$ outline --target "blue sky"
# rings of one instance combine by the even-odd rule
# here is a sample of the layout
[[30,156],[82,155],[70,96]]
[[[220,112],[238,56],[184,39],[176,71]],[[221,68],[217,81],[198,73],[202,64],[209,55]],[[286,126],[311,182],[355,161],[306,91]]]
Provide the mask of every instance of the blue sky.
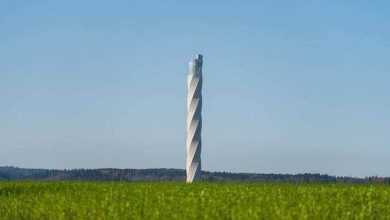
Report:
[[4,1],[0,1],[0,165],[13,165],[23,167],[62,168],[95,168],[99,167],[142,168],[163,167],[184,168],[185,160],[186,78],[189,60],[201,52],[204,56],[203,119],[203,138],[202,161],[203,169],[217,171],[276,173],[326,173],[334,175],[359,176],[375,175],[390,176],[390,148],[389,144],[390,116],[390,26],[390,1],[118,1]]

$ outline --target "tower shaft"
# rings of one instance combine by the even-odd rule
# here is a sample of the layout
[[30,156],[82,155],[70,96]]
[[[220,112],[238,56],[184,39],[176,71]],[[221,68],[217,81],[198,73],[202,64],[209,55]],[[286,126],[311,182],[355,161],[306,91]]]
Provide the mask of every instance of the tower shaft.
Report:
[[202,122],[201,112],[202,108],[202,73],[203,59],[202,55],[198,55],[196,59],[190,60],[189,65],[188,86],[187,109],[187,150],[186,171],[187,175],[186,182],[190,183],[194,181],[200,180],[201,174],[201,152],[202,142],[201,138]]

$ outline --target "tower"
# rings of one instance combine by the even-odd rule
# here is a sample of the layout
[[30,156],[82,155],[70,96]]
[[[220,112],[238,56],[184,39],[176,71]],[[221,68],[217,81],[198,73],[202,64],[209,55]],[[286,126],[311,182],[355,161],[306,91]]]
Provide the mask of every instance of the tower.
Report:
[[201,112],[202,108],[202,77],[203,55],[198,54],[196,59],[191,59],[189,62],[188,87],[187,106],[187,149],[186,172],[187,176],[186,181],[188,183],[195,181],[200,180],[201,174],[201,152],[202,142],[201,138],[202,122]]

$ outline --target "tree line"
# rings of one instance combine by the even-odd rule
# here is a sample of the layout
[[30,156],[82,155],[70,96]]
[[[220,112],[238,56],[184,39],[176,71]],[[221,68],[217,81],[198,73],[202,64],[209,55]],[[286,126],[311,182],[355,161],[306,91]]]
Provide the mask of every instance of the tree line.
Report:
[[[96,169],[65,169],[61,170],[57,169],[30,169],[8,166],[4,167],[0,167],[0,180],[14,180],[29,181],[33,180],[54,181],[125,181],[134,182],[157,181],[170,181],[185,182],[186,171],[182,169],[117,169],[110,168]],[[271,174],[241,173],[216,172],[202,171],[202,181],[209,182],[263,182],[286,183],[375,183],[390,184],[390,177],[379,177],[375,176],[363,178],[334,176],[323,174],[312,174],[308,173],[300,174]]]

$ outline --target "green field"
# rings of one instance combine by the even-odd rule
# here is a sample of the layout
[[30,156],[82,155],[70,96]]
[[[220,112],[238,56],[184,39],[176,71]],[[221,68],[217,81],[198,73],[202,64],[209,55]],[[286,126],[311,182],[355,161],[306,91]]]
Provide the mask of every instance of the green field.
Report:
[[0,219],[390,219],[390,185],[308,184],[284,184],[217,183],[203,183],[195,184],[173,183],[114,183],[80,182],[0,182]]

